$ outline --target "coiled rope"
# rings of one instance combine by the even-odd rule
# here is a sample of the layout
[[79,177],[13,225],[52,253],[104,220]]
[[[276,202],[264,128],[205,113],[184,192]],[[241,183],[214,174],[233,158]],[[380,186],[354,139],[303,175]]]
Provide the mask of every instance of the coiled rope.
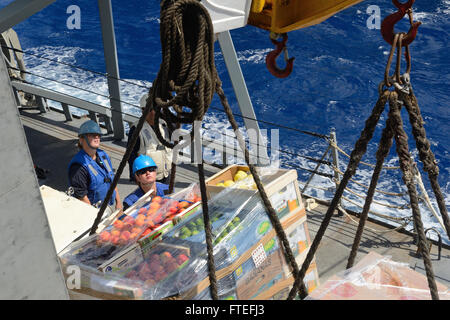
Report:
[[[208,108],[214,93],[218,94],[244,155],[245,159],[264,204],[270,220],[280,241],[283,252],[295,275],[299,270],[286,235],[265,191],[255,166],[250,163],[250,155],[221,85],[222,85],[214,65],[213,26],[207,10],[196,0],[166,0],[161,2],[161,20],[160,31],[162,50],[162,61],[160,69],[151,89],[150,88],[145,110],[153,108],[155,112],[155,124],[162,118],[171,129],[180,124],[191,124],[195,121],[201,121]],[[218,299],[213,252],[211,225],[209,219],[205,180],[203,170],[203,160],[201,156],[201,162],[198,166],[207,249],[210,286],[210,292],[213,299]],[[156,125],[155,132],[159,139],[165,146],[172,148],[177,143],[164,139]],[[194,138],[194,124],[190,133],[191,142]],[[302,288],[306,290],[304,284]]]

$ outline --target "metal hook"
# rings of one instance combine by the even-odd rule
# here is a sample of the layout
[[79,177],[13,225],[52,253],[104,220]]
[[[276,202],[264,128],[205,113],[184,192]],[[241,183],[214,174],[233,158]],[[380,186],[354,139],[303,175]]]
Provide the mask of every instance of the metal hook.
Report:
[[401,3],[397,0],[392,0],[393,4],[400,10],[386,17],[383,21],[381,25],[381,33],[385,41],[392,45],[394,41],[394,28],[395,24],[401,20],[406,14],[410,15],[410,22],[411,26],[408,32],[403,39],[402,46],[408,46],[415,38],[417,34],[418,27],[421,25],[421,21],[416,22],[412,22],[412,12],[411,8],[415,0],[409,0],[405,3]]
[[[277,47],[272,51],[267,54],[266,59],[266,65],[270,73],[275,76],[279,78],[284,78],[290,75],[292,71],[293,67],[293,63],[294,57],[289,58],[287,53],[286,44],[288,38],[286,33],[282,34],[283,39],[281,41],[277,41],[271,38],[272,43]],[[280,69],[277,65],[276,61],[277,57],[284,51],[284,58],[286,62],[286,66],[284,69]]]

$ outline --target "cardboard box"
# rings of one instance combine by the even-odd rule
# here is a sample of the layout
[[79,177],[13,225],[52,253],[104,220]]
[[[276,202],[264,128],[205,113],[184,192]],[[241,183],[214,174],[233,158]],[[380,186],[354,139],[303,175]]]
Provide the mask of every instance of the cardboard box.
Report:
[[[294,281],[294,277],[292,275],[279,282],[275,285],[269,290],[259,295],[254,299],[258,300],[286,300],[288,297],[293,285]],[[319,278],[317,268],[315,261],[313,261],[310,265],[307,271],[303,280],[307,289],[309,293],[313,292],[319,285]]]
[[139,238],[137,242],[141,249],[144,250],[148,250],[151,246],[152,242],[153,242],[158,239],[161,235],[166,233],[172,229],[173,227],[173,223],[172,221],[168,221],[153,230],[148,234],[140,238]]
[[[289,269],[284,261],[275,230],[270,227],[253,243],[251,247],[243,252],[239,245],[240,241],[231,247],[227,247],[226,259],[227,263],[220,264],[216,259],[216,277],[217,281],[231,275],[236,281],[236,294],[238,299],[259,299],[259,295],[267,291],[274,294],[282,289],[278,287],[278,283],[283,282],[282,286],[290,285],[292,282],[285,283],[286,277],[285,270]],[[298,208],[287,216],[283,218],[281,222],[284,230],[293,225],[303,224],[306,220],[306,216],[305,209]],[[209,278],[207,277],[185,292],[181,293],[182,299],[192,299],[200,294],[209,287]],[[259,265],[255,262],[262,246],[266,258],[261,260]],[[245,229],[244,236],[252,232],[251,230]],[[252,230],[257,230],[260,224],[256,223]],[[277,286],[278,291],[273,291],[272,287]]]
[[[261,175],[261,179],[265,191],[271,202],[272,206],[275,210],[280,218],[281,218],[298,207],[303,208],[304,206],[298,185],[297,178],[297,173],[295,170],[277,169],[271,169],[269,174]],[[232,179],[238,170],[249,171],[247,166],[232,165],[222,170],[206,180],[207,191],[210,198],[227,189],[226,187],[216,186],[217,183]],[[257,190],[252,190],[238,189],[241,193],[245,194],[249,197],[258,192]]]
[[[311,242],[307,223],[306,219],[300,219],[293,224],[284,229],[289,242],[292,252],[295,257],[297,263],[301,268],[301,265],[305,259],[307,254],[309,250],[309,246]],[[292,271],[290,265],[286,263],[284,267],[284,271],[287,276],[291,275]]]
[[[281,251],[277,250],[268,256],[256,269],[252,259],[247,260],[243,265],[239,266],[234,273],[236,278],[236,290],[238,299],[243,300],[250,300],[254,299],[259,295],[266,291],[268,291],[278,282],[282,281],[284,278],[284,273],[282,270],[282,266],[284,262]],[[251,268],[248,270],[244,270],[249,267]]]
[[122,271],[123,272],[128,270],[138,265],[143,261],[143,257],[141,248],[139,244],[135,243],[121,252],[116,255],[111,259],[102,264],[98,269],[103,272],[118,272]]
[[188,207],[182,212],[178,214],[174,217],[172,221],[174,225],[175,225],[188,218],[192,215],[194,214],[202,208],[202,204],[201,202],[197,202]]
[[80,280],[77,287],[76,285],[74,288],[72,280],[73,274],[66,273],[67,268],[63,268],[63,274],[67,287],[70,298],[76,300],[83,299],[81,300],[91,299],[116,300],[143,299],[143,289],[136,282],[121,278],[111,272],[105,273],[95,269],[80,266]]

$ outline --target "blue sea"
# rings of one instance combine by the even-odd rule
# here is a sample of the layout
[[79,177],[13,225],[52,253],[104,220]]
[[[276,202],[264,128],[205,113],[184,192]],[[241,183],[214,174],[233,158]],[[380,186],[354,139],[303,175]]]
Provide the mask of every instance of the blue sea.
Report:
[[[317,164],[301,156],[320,159],[327,148],[327,141],[300,132],[305,131],[328,135],[334,127],[340,149],[340,170],[344,173],[351,152],[378,97],[378,84],[382,81],[390,47],[382,38],[379,29],[369,28],[370,16],[369,6],[379,6],[382,19],[396,10],[389,0],[373,0],[360,3],[339,13],[320,24],[288,33],[288,55],[295,57],[293,73],[286,79],[277,79],[269,73],[265,65],[265,55],[273,49],[267,31],[249,26],[230,31],[241,67],[260,127],[267,130],[267,142],[274,145],[278,136],[281,152],[272,156],[282,168],[296,168],[301,182],[307,181],[310,173],[302,168],[313,170]],[[27,76],[30,82],[107,106],[109,105],[103,46],[97,1],[58,0],[38,13],[14,27],[20,38],[27,70],[35,74],[58,81],[50,81],[37,76]],[[425,128],[440,169],[439,182],[448,208],[450,203],[450,164],[448,136],[450,132],[449,96],[450,91],[449,32],[450,0],[418,0],[414,5],[414,19],[422,22],[417,37],[410,47],[412,58],[411,80],[425,123]],[[161,49],[159,29],[159,1],[112,0],[112,4],[119,64],[122,106],[125,113],[140,115],[139,100],[148,90],[156,76],[161,62]],[[383,170],[378,185],[379,190],[403,195],[394,196],[384,193],[376,193],[370,216],[398,226],[395,220],[378,217],[376,213],[396,218],[409,218],[412,210],[403,208],[409,201],[399,170]],[[342,204],[346,208],[360,212],[366,187],[370,182],[372,167],[361,163],[353,180],[349,185]],[[218,97],[216,95],[203,121],[203,132],[210,135],[227,130],[233,134]],[[226,94],[235,114],[240,112],[219,45],[216,43],[215,61]],[[335,183],[327,177],[315,176],[304,193],[322,199],[333,198]],[[422,169],[407,116],[404,111],[403,119],[411,153],[417,163],[433,207],[440,214],[426,174]],[[375,154],[387,116],[387,110],[381,118],[363,161],[375,165]],[[436,228],[442,235],[445,242],[450,243],[437,219],[422,200],[421,205],[422,218],[426,228]],[[67,21],[74,12],[67,9],[75,4],[80,9],[80,29],[68,29]],[[394,146],[384,164],[391,167],[399,166]],[[406,17],[396,27],[396,31],[407,31],[409,23]],[[334,171],[323,165],[319,170],[330,175]],[[6,6],[12,0],[0,0],[0,7]],[[411,222],[406,229],[414,229]],[[437,238],[431,231],[428,236]],[[238,122],[243,125],[242,119],[237,117]],[[212,152],[210,161],[215,159]]]

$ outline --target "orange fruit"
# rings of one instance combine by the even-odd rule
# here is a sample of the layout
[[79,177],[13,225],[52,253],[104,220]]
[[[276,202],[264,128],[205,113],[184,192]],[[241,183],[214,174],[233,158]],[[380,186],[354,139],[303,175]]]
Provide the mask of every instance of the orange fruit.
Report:
[[162,197],[160,196],[156,196],[152,198],[151,202],[153,202],[161,204],[162,200]]
[[190,204],[188,202],[184,201],[180,201],[178,204],[178,209],[183,209],[187,208]]
[[113,224],[116,229],[120,230],[122,229],[124,225],[123,221],[119,220],[116,220]]
[[151,204],[150,202],[149,211],[150,213],[150,210],[158,210],[160,207],[161,206],[160,203],[156,202],[152,202]]
[[111,238],[114,237],[119,237],[120,233],[120,231],[116,229],[115,229],[111,231]]
[[107,242],[109,239],[110,241],[111,235],[108,231],[104,231],[100,233],[99,237],[102,241]]

